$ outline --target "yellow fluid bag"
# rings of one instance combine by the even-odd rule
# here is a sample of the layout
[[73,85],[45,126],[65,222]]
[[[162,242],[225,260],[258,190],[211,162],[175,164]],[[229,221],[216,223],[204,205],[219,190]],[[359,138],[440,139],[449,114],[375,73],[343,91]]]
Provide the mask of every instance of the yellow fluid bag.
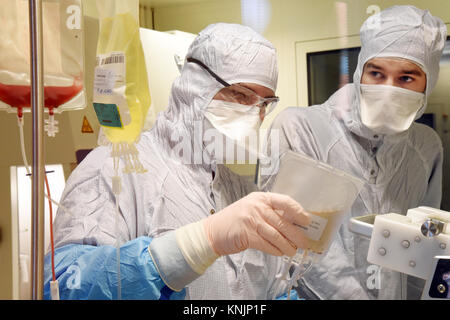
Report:
[[138,14],[138,0],[105,0],[97,0],[97,6],[99,14],[100,27],[97,48],[97,60],[94,81],[94,101],[93,105],[104,134],[108,140],[107,144],[112,144],[112,156],[123,156],[126,164],[123,172],[140,172],[144,170],[137,157],[137,151],[134,145],[138,140],[144,125],[147,113],[151,102],[145,60],[140,38]]

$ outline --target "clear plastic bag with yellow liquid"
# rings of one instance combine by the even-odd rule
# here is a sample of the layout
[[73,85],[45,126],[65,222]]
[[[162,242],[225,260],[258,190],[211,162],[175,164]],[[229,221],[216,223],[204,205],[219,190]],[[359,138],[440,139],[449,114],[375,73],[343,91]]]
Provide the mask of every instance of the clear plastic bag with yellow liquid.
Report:
[[112,144],[112,157],[122,157],[125,162],[124,173],[145,171],[138,158],[138,152],[135,145],[144,126],[147,113],[151,103],[144,54],[140,38],[139,25],[139,0],[97,0],[97,7],[99,14],[99,37],[97,47],[97,60],[94,78],[94,92],[93,105],[103,132],[107,139],[101,144]]
[[301,204],[304,209],[310,214],[311,221],[309,225],[301,227],[309,240],[309,247],[305,250],[299,249],[294,257],[283,257],[284,269],[276,276],[277,284],[275,294],[280,294],[278,290],[282,280],[286,280],[288,285],[288,298],[292,287],[297,285],[297,281],[321,258],[326,254],[348,214],[361,189],[364,185],[364,181],[339,169],[334,168],[327,164],[289,150],[281,156],[279,170],[275,177],[275,181],[270,191],[288,195]]

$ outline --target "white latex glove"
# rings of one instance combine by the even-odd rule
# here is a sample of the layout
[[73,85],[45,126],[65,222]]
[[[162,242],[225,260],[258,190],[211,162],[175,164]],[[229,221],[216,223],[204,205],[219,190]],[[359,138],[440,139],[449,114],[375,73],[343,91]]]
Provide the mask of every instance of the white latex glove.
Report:
[[233,254],[252,248],[277,256],[285,255],[294,256],[298,248],[306,249],[308,245],[308,240],[298,225],[307,226],[310,220],[309,216],[298,203],[288,196],[274,193],[267,193],[255,192],[239,200],[222,210],[209,217],[194,223],[181,227],[174,232],[178,246],[188,264],[199,274],[203,274],[206,270],[219,256]]
[[274,193],[254,192],[204,220],[203,224],[209,244],[218,255],[227,255],[237,253],[250,248],[259,250],[275,256],[294,256],[298,248],[308,248],[308,240],[299,226],[307,226],[310,221],[309,215],[304,210],[301,205],[288,196]]

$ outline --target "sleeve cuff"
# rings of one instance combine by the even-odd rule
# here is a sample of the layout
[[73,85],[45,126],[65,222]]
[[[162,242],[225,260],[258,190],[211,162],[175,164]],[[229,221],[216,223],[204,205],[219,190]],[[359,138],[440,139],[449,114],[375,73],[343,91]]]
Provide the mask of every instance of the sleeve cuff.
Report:
[[186,261],[176,241],[175,232],[170,232],[165,235],[158,238],[154,238],[148,247],[150,255],[164,283],[171,289],[178,292],[182,290],[185,286],[193,281],[201,275],[194,271]]
[[220,256],[214,252],[206,236],[203,225],[204,220],[202,220],[183,226],[175,231],[175,236],[178,246],[186,261],[194,271],[201,275],[205,272],[208,267]]

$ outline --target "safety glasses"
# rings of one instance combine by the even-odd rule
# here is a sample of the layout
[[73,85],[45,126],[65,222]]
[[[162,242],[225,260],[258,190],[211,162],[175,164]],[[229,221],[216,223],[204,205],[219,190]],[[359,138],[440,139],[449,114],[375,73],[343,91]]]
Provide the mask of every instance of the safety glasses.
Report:
[[253,91],[245,87],[238,84],[229,84],[210,69],[206,65],[200,61],[196,59],[192,58],[186,58],[187,62],[195,63],[200,66],[204,69],[217,81],[222,84],[225,88],[220,91],[220,95],[227,98],[227,101],[231,101],[242,104],[250,106],[254,106],[258,107],[263,110],[265,115],[268,114],[274,110],[279,100],[279,97],[272,97],[264,98],[260,96]]

